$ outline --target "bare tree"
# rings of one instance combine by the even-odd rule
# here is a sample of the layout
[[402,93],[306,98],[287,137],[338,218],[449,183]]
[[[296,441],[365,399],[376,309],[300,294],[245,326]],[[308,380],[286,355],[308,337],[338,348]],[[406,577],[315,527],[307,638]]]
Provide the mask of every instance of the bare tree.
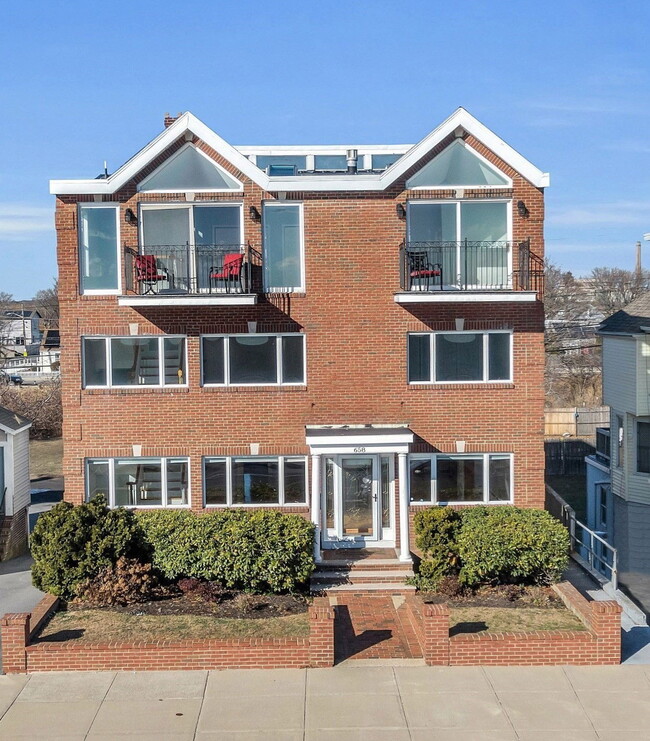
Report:
[[52,287],[40,290],[34,295],[34,302],[35,308],[41,315],[44,327],[48,329],[59,327],[58,279],[55,279]]
[[642,294],[650,289],[650,271],[644,270],[638,271],[630,271],[620,268],[609,268],[604,267],[593,269],[588,279],[593,297],[592,301],[595,308],[607,317],[621,309]]

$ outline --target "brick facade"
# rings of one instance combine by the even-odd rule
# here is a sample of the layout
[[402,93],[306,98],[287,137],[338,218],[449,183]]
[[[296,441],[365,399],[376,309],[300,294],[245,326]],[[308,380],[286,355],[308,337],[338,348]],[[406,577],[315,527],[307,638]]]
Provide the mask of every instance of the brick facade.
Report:
[[[56,202],[64,417],[66,500],[79,504],[84,499],[84,458],[132,456],[132,445],[142,445],[142,456],[189,456],[192,510],[202,512],[202,457],[208,455],[250,455],[251,444],[259,444],[259,455],[307,455],[305,425],[406,423],[416,436],[412,451],[456,452],[456,440],[465,440],[466,452],[505,452],[514,454],[514,502],[523,507],[544,507],[543,395],[543,307],[541,302],[473,302],[396,304],[394,294],[400,291],[399,245],[405,239],[405,223],[396,212],[396,204],[418,199],[453,197],[454,191],[405,190],[406,179],[451,142],[449,137],[423,158],[386,191],[289,192],[286,199],[303,202],[306,291],[302,294],[261,295],[256,306],[120,307],[116,296],[79,295],[78,203],[100,201],[120,204],[120,244],[138,245],[138,227],[124,222],[127,208],[137,213],[138,203],[185,202],[185,194],[138,193],[135,186],[184,143],[184,139],[171,146],[113,196],[59,195]],[[407,384],[407,332],[454,329],[457,317],[465,318],[465,330],[508,328],[514,330],[514,379],[512,384],[457,384],[417,386]],[[248,321],[257,321],[257,332],[301,331],[306,334],[307,380],[305,387],[271,387],[203,388],[200,384],[200,338],[201,334],[247,332]],[[139,334],[177,333],[188,336],[188,388],[82,390],[80,338],[85,335],[129,335],[135,323]],[[528,214],[523,216],[513,207],[512,240],[530,239],[532,251],[543,258],[543,193],[467,132],[465,140],[513,180],[513,188],[464,191],[466,201],[498,197],[525,202]],[[278,193],[266,192],[196,136],[192,142],[243,183],[243,194],[194,193],[193,202],[231,201],[244,204],[244,241],[262,251],[261,224],[248,218],[249,208],[277,198]],[[308,517],[309,506],[286,508]],[[400,489],[395,485],[396,511]]]

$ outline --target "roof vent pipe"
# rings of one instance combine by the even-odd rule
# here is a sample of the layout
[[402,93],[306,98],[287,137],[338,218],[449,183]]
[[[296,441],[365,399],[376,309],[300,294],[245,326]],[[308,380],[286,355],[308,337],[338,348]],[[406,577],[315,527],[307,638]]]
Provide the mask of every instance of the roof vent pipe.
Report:
[[350,149],[346,151],[347,173],[350,174],[357,174],[358,154],[358,149]]

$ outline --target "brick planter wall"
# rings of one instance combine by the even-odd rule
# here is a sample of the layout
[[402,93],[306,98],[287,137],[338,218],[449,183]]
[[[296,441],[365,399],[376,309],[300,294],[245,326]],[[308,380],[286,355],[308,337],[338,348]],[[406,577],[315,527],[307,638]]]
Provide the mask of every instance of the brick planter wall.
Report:
[[47,595],[32,613],[6,614],[0,622],[4,673],[10,674],[42,671],[93,670],[124,670],[135,671],[150,670],[254,668],[292,668],[332,666],[334,661],[334,611],[325,600],[316,599],[309,611],[310,634],[305,638],[202,640],[85,644],[74,641],[31,643],[31,638],[56,607],[58,600]]
[[482,633],[449,635],[450,624],[449,607],[445,604],[424,604],[419,596],[408,597],[407,604],[413,623],[420,623],[416,631],[426,663],[432,665],[598,665],[620,664],[621,648],[620,606],[614,601],[588,602],[571,584],[563,583],[554,588],[567,607],[578,616],[585,625],[587,631],[539,631],[516,633]]

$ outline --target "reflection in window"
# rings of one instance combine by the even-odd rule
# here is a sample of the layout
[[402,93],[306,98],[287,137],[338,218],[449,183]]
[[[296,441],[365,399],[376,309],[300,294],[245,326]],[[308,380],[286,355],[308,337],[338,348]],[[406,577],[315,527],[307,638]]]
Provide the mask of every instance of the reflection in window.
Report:
[[88,292],[115,291],[119,288],[117,217],[119,210],[114,206],[79,206],[79,221],[81,292]]

